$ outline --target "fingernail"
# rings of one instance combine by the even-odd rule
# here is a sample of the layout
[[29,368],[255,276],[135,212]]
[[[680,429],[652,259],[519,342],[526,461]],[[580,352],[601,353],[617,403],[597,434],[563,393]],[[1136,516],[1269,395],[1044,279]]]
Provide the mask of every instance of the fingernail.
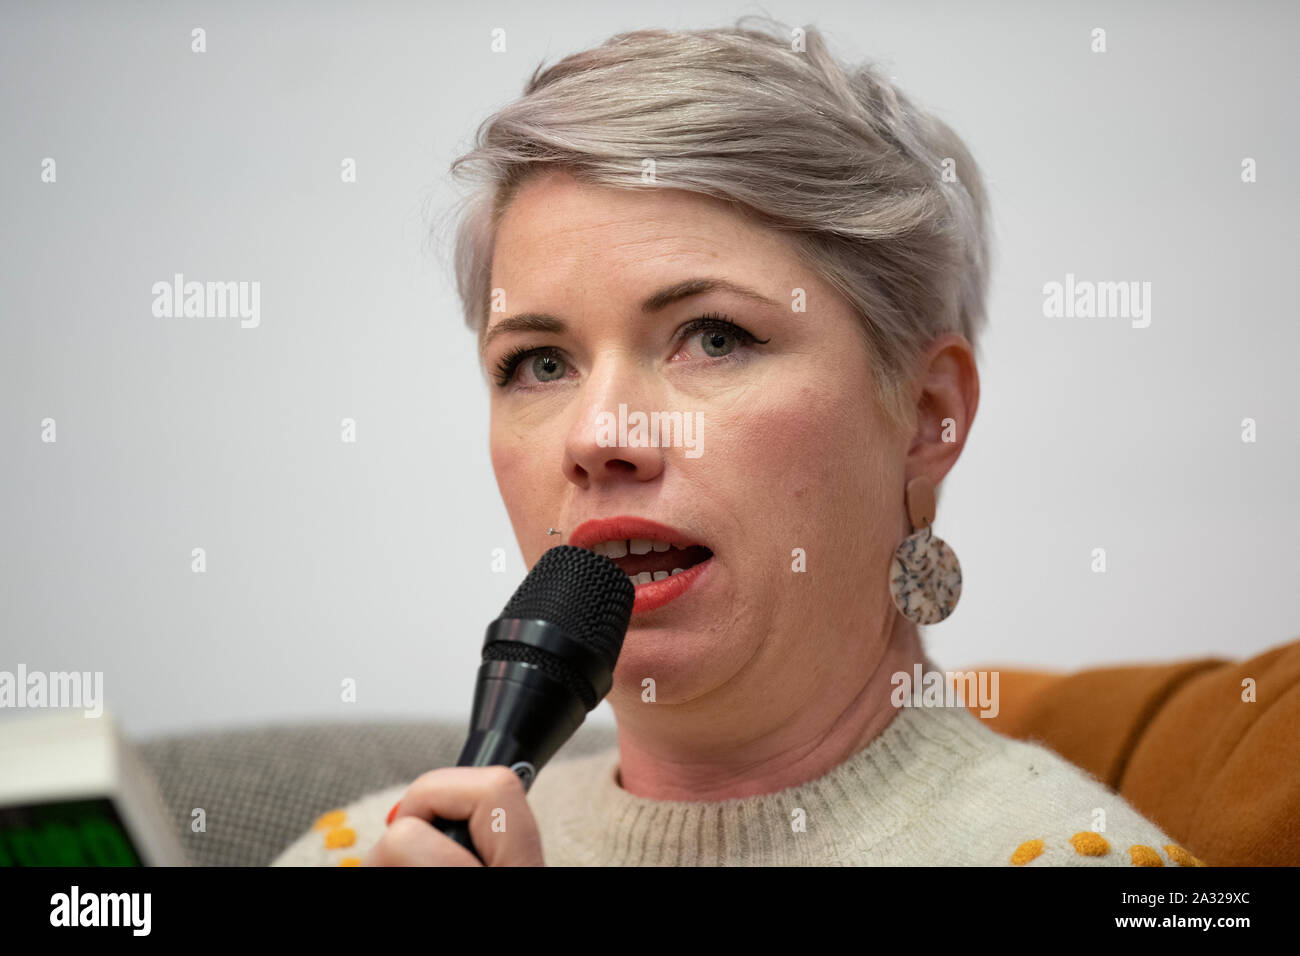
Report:
[[397,812],[400,802],[400,800],[393,805],[387,816],[387,824],[391,824]]

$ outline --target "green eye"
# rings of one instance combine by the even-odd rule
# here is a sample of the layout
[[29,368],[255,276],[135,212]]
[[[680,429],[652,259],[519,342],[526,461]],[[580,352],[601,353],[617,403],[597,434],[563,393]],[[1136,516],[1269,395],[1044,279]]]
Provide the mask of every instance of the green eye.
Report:
[[738,346],[747,346],[766,343],[771,340],[759,340],[745,329],[727,319],[725,315],[712,313],[690,321],[681,333],[688,336],[699,335],[702,351],[705,356],[715,358],[726,357],[736,350]]
[[505,388],[513,381],[519,368],[527,362],[527,370],[533,374],[540,383],[552,382],[564,378],[568,370],[567,362],[554,350],[549,348],[535,349],[522,347],[511,351],[498,362],[496,373],[496,381],[498,386]]
[[706,331],[701,336],[702,347],[706,355],[713,357],[722,357],[734,350],[735,346],[735,336],[731,333],[715,329]]
[[552,354],[539,354],[534,356],[531,363],[532,371],[538,381],[542,382],[558,380],[564,376],[566,369],[563,361]]
[[[497,362],[495,373],[496,384],[503,389],[514,387],[526,389],[535,385],[561,381],[568,376],[570,366],[559,350],[553,347],[532,348],[521,346],[510,351]],[[767,344],[771,339],[758,339],[750,332],[716,312],[692,320],[679,330],[677,341],[683,344],[695,336],[699,336],[703,356],[711,358],[725,358],[737,351],[738,346],[745,348]],[[515,380],[521,366],[525,366],[525,374],[517,384]],[[527,373],[534,377],[534,383],[527,382]]]

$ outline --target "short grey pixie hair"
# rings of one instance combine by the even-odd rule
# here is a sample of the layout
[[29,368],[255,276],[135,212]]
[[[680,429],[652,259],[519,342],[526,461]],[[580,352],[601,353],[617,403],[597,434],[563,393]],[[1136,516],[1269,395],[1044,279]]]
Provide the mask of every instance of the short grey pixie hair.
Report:
[[[533,73],[520,97],[491,116],[478,128],[475,147],[451,163],[453,175],[478,181],[478,190],[463,199],[453,248],[456,282],[467,325],[482,337],[489,315],[492,260],[496,229],[508,204],[529,174],[560,167],[583,182],[633,189],[682,189],[726,200],[740,214],[785,234],[806,264],[841,294],[858,315],[877,380],[877,401],[899,426],[912,420],[903,386],[928,343],[946,331],[961,333],[975,347],[984,320],[989,264],[985,189],[979,170],[961,140],[945,123],[916,106],[870,63],[847,69],[836,60],[815,27],[789,28],[767,17],[742,17],[730,28],[685,31],[647,30],[624,33]],[[653,161],[653,182],[642,180],[647,158]]]

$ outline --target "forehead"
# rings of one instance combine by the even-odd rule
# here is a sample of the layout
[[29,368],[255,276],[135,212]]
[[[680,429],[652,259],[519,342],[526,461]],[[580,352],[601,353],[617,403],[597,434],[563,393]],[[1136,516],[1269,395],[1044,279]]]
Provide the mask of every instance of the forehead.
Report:
[[[800,263],[784,235],[755,221],[724,200],[665,187],[615,187],[583,182],[558,169],[529,178],[504,210],[495,239],[490,287],[505,294],[506,313],[545,308],[580,308],[581,299],[605,302],[642,297],[661,287],[697,276],[723,277],[779,300],[788,297],[789,287],[801,284]],[[489,313],[489,324],[500,318]]]

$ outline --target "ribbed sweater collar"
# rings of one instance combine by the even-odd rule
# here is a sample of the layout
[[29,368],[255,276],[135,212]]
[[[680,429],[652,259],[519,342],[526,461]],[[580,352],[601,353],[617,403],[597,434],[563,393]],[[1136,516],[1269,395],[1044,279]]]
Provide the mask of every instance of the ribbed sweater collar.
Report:
[[[905,830],[950,790],[958,771],[999,749],[1006,742],[963,707],[906,707],[864,748],[821,777],[775,793],[711,802],[660,801],[631,795],[617,783],[619,756],[617,746],[590,756],[557,763],[540,775],[530,795],[541,827],[548,861],[560,865],[827,865],[856,858]],[[801,833],[794,826],[801,810],[805,828]]]

